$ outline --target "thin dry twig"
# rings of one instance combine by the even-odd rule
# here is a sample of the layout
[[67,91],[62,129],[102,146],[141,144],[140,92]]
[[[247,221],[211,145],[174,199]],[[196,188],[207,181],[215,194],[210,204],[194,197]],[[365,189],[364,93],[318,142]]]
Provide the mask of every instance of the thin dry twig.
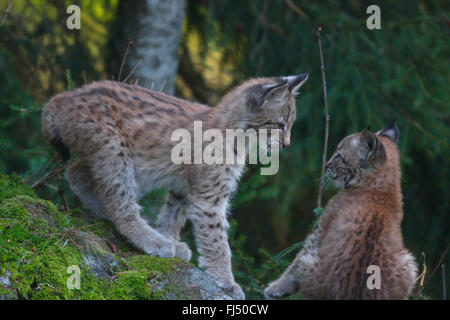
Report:
[[283,0],[283,1],[288,7],[289,8],[296,14],[305,20],[309,20],[309,17],[296,5],[290,0]]
[[46,171],[47,169],[52,163],[57,158],[58,154],[57,152],[54,152],[50,159],[45,165],[39,172],[39,175]]
[[64,195],[64,189],[63,191],[62,187],[58,186],[58,192],[63,202],[64,210],[66,213],[69,212],[69,207],[67,203],[66,199]]
[[326,83],[325,70],[324,64],[323,53],[321,41],[321,34],[322,28],[318,27],[316,34],[318,39],[321,67],[322,76],[323,84],[323,91],[325,111],[325,130],[324,145],[322,157],[322,162],[320,183],[317,200],[317,208],[321,208],[322,196],[323,196],[324,182],[325,170],[327,151],[328,144],[329,124],[330,117],[328,113],[327,89]]
[[85,85],[86,84],[88,83],[87,75],[85,70],[82,70],[81,74]]
[[122,59],[121,65],[119,71],[118,77],[118,81],[121,81],[121,77],[122,73],[127,57],[129,53],[129,50],[133,42],[131,39],[129,39],[127,45],[124,55]]
[[106,240],[106,243],[110,248],[113,253],[117,255],[118,253],[117,247],[112,243],[111,242]]
[[69,207],[67,203],[66,199],[64,195],[64,191],[60,184],[61,179],[62,179],[60,174],[57,175],[58,185],[58,191],[60,197],[61,197],[63,204],[64,210],[67,214],[69,211]]
[[163,81],[160,87],[159,91],[162,92],[165,86],[167,80],[166,76],[163,80]]
[[66,169],[67,165],[63,165],[63,166],[60,165],[60,161],[57,161],[56,165],[53,169],[53,170],[48,173],[32,184],[32,189],[36,191],[37,190],[39,189],[56,176],[63,172]]
[[422,292],[424,288],[430,281],[439,268],[439,267],[442,263],[442,262],[448,251],[450,246],[450,243],[448,243],[447,246],[439,260],[436,266],[431,274],[424,283],[420,287],[415,294],[414,293],[413,299],[416,299]]
[[425,258],[425,254],[426,253],[422,252],[422,273],[417,277],[415,282],[419,281],[420,279],[420,286],[424,286],[423,285],[427,270],[426,260]]
[[443,264],[441,265],[442,271],[442,278],[443,294],[443,300],[446,300],[446,287],[445,270],[445,264]]
[[2,26],[8,14],[10,9],[11,9],[12,3],[12,1],[10,1],[9,0],[8,5],[5,11],[3,12],[2,17],[0,22],[0,26]]
[[37,174],[30,174],[30,175],[26,177],[25,181],[27,182],[25,183],[30,183],[34,176],[39,176],[44,172],[46,171],[48,167],[52,164],[57,156],[57,152],[55,152],[45,165],[41,168]]
[[142,56],[136,64],[134,68],[133,68],[129,74],[123,81],[124,82],[126,82],[134,73],[137,69],[140,64],[145,58],[145,56]]

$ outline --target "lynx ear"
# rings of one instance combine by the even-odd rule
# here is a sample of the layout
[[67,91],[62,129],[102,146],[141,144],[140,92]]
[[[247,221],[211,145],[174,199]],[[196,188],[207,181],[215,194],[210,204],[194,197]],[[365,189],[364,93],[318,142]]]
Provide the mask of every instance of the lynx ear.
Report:
[[294,76],[289,76],[285,77],[289,85],[289,91],[294,94],[302,87],[308,78],[310,73],[311,72],[307,72]]
[[377,138],[375,134],[373,134],[370,130],[366,129],[360,134],[358,148],[357,152],[359,159],[359,165],[363,168],[368,167],[370,162],[375,159],[382,157],[383,150],[381,144]]
[[273,84],[261,86],[256,86],[250,89],[248,97],[247,105],[252,112],[257,112],[260,108],[264,101],[269,100],[281,100],[285,96],[288,91],[289,84],[286,79],[282,82],[277,84]]
[[274,100],[283,98],[289,88],[289,84],[287,80],[285,79],[282,83],[273,85],[269,85],[263,86],[263,90],[261,99],[261,103],[265,100],[272,99]]
[[399,131],[395,123],[395,120],[393,120],[389,126],[384,129],[377,132],[378,135],[384,136],[396,143],[398,142],[399,135]]

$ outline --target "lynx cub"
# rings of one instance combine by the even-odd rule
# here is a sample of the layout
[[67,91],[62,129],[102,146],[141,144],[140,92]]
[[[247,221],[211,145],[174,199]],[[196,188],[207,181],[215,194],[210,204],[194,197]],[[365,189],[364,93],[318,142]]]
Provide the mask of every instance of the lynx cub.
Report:
[[[389,127],[374,134],[368,130],[348,136],[340,142],[335,152],[327,164],[327,173],[336,185],[343,189],[329,201],[320,219],[317,229],[306,238],[304,246],[293,262],[280,278],[268,286],[265,291],[265,296],[271,299],[284,297],[299,291],[306,297],[312,299],[407,299],[416,279],[417,267],[414,257],[404,248],[400,226],[403,214],[397,142],[399,133],[397,128],[393,122]],[[381,289],[366,287],[369,274],[366,269],[371,265],[379,266]]]
[[[217,282],[220,286],[239,299],[245,298],[242,289],[235,282],[231,268],[231,254],[227,239],[227,209],[230,196],[234,193],[244,165],[208,165],[204,164],[186,165],[175,165],[171,160],[171,134],[175,129],[184,128],[192,132],[194,120],[201,120],[205,129],[216,128],[223,132],[227,129],[270,128],[280,129],[280,140],[275,142],[283,146],[290,145],[290,132],[296,117],[295,92],[307,81],[308,73],[296,76],[273,78],[258,78],[247,81],[230,92],[213,108],[173,97],[138,86],[109,81],[96,82],[72,91],[56,95],[44,107],[42,117],[42,127],[44,135],[66,160],[70,157],[70,152],[77,152],[78,158],[67,170],[66,176],[71,188],[87,208],[99,216],[110,220],[125,237],[138,248],[149,254],[164,257],[178,257],[189,260],[192,253],[185,243],[180,242],[180,231],[188,218],[192,221],[198,249],[200,254],[199,263]],[[150,227],[140,215],[138,199],[153,187],[169,187],[168,199],[159,216],[156,228]]]

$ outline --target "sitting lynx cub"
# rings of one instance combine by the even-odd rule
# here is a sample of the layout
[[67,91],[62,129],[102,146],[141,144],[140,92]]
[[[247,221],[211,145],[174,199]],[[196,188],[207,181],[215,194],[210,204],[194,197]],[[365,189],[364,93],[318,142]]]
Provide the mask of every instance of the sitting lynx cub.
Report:
[[[44,107],[42,117],[42,127],[44,135],[63,157],[68,160],[71,151],[78,153],[78,158],[67,171],[67,178],[72,189],[86,207],[101,217],[109,219],[124,236],[138,248],[149,254],[164,257],[178,257],[189,260],[192,253],[185,243],[180,242],[180,231],[187,219],[192,220],[199,254],[199,265],[213,277],[221,287],[231,292],[235,298],[245,298],[242,289],[235,283],[231,268],[231,254],[227,239],[227,209],[230,196],[235,190],[243,168],[240,164],[209,165],[205,164],[174,164],[171,158],[172,144],[171,135],[176,129],[183,128],[192,133],[194,121],[202,121],[205,129],[215,128],[224,133],[227,129],[267,128],[280,130],[280,139],[276,143],[282,146],[290,145],[290,132],[296,117],[295,92],[307,81],[308,73],[296,76],[273,78],[260,78],[247,81],[230,92],[214,108],[180,99],[134,85],[109,81],[97,82],[72,91],[56,95]],[[138,199],[152,188],[164,186],[170,189],[167,201],[158,218],[156,229],[149,226],[139,213]]]
[[[269,285],[265,292],[265,297],[271,299],[284,297],[299,291],[306,297],[312,299],[407,299],[416,279],[417,267],[414,257],[404,248],[400,226],[403,214],[397,142],[399,133],[397,128],[393,122],[389,127],[374,134],[367,129],[360,133],[353,134],[343,139],[327,164],[327,174],[337,186],[343,189],[329,201],[320,219],[317,229],[307,237],[301,250],[294,261],[279,279]],[[367,269],[372,265],[379,266],[380,288],[368,288],[367,281],[370,274]]]

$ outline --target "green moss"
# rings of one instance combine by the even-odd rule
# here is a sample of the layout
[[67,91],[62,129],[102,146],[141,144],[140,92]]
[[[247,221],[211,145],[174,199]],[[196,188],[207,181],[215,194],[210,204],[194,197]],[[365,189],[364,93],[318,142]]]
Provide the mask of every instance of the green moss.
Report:
[[117,277],[111,284],[108,289],[108,299],[130,299],[131,296],[134,299],[149,299],[151,290],[151,288],[147,281],[148,279],[147,275],[148,274],[132,270],[128,270],[117,273]]
[[36,198],[36,196],[30,186],[24,184],[22,180],[19,176],[15,175],[10,175],[8,176],[4,175],[0,175],[0,201],[19,195],[27,195]]
[[61,217],[54,205],[49,202],[26,195],[20,195],[15,197],[10,197],[0,203],[0,273],[4,274],[7,270],[11,273],[10,280],[13,289],[19,297],[26,298],[48,299],[57,298],[67,298],[71,295],[66,293],[67,265],[80,264],[82,260],[80,252],[72,246],[64,246],[61,240],[61,231],[66,225],[66,220]]
[[5,299],[17,299],[17,295],[11,290],[9,290],[0,286],[0,300]]
[[114,227],[110,222],[93,217],[79,210],[72,210],[67,218],[70,219],[70,223],[73,228],[81,231],[90,233],[109,241],[114,244],[117,250],[123,253],[127,253],[133,250],[128,245],[124,240],[117,232]]
[[[141,272],[145,272],[144,271],[153,273],[166,274],[171,272],[175,270],[176,263],[182,261],[177,258],[170,259],[166,259],[148,255],[136,255],[124,260],[129,269],[134,270]],[[148,267],[151,266],[151,269]]]
[[124,269],[116,273],[116,278],[110,283],[108,293],[108,299],[128,299],[132,297],[135,299],[158,299],[163,298],[160,292],[156,294],[152,291],[160,277],[175,270],[178,259],[165,259],[157,257],[145,255],[135,255],[120,261],[125,265]]
[[0,212],[1,210],[0,219],[9,218],[25,224],[29,228],[31,228],[48,231],[51,229],[55,230],[59,228],[69,227],[69,222],[63,213],[59,213],[57,209],[51,202],[31,197],[27,195],[20,195],[9,198],[0,202]]
[[[60,213],[51,202],[37,198],[29,187],[25,186],[17,177],[2,177],[0,179],[0,277],[10,273],[9,279],[10,285],[7,289],[0,286],[0,297],[5,296],[28,299],[156,299],[165,298],[170,286],[162,290],[154,290],[165,275],[176,270],[178,265],[182,263],[180,259],[167,259],[146,255],[136,255],[130,250],[120,250],[122,257],[111,254],[118,264],[111,277],[101,278],[96,277],[87,266],[82,256],[88,251],[91,255],[93,251],[85,250],[80,243],[73,239],[76,233],[88,236],[110,239],[114,230],[108,222],[83,223],[78,215]],[[68,289],[67,281],[71,274],[67,272],[67,266],[78,265],[81,271],[80,289]],[[99,248],[98,252],[105,254],[104,248]],[[120,239],[121,247],[125,247],[125,242]]]

